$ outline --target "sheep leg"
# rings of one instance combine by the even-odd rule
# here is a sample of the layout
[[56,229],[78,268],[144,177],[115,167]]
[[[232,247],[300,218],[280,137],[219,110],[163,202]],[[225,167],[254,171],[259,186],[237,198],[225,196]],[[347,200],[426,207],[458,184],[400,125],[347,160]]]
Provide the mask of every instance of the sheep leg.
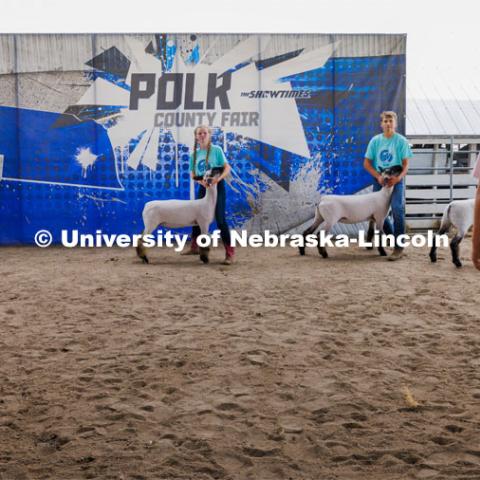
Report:
[[200,256],[200,260],[204,263],[206,264],[209,263],[209,252],[210,248],[208,247],[199,247]]
[[[137,256],[141,259],[143,263],[147,263],[148,265],[149,261],[148,258],[146,254],[146,250],[143,244],[143,240],[144,239],[140,238],[138,243],[136,249]],[[142,233],[142,237],[144,234],[146,233]]]
[[458,268],[462,267],[462,264],[459,258],[459,245],[461,242],[463,238],[463,232],[459,232],[452,240],[450,244],[450,247],[452,255],[452,261]]
[[[437,230],[437,235],[442,235],[448,232],[450,228],[451,224],[449,221],[444,218],[442,222],[438,231]],[[433,243],[429,255],[430,258],[432,263],[435,263],[437,260],[436,250],[437,250],[436,236],[434,236],[433,239]]]
[[151,217],[147,212],[143,211],[142,215],[145,227],[142,234],[142,238],[140,238],[136,248],[136,252],[138,257],[143,261],[141,262],[148,264],[149,260],[146,254],[146,250],[143,244],[143,236],[150,234],[157,228],[158,224]]
[[302,234],[304,239],[304,245],[299,247],[299,252],[301,256],[305,256],[305,242],[306,236],[311,234],[315,232],[315,231],[324,220],[320,213],[319,212],[317,207],[315,210],[315,214],[314,221],[311,226],[306,229]]
[[[380,234],[380,240],[381,240],[384,233],[383,228],[384,223],[385,219],[380,220],[382,221],[377,221],[376,224],[376,228],[379,230]],[[384,248],[382,244],[380,242],[380,244],[378,247],[378,251],[381,257],[382,256],[387,256],[387,253]],[[373,234],[372,237],[373,239]]]
[[[320,245],[320,231],[318,234],[318,243],[317,248],[320,255],[324,258],[328,258],[328,254],[326,249],[327,248]],[[332,225],[325,223],[325,224],[322,229],[327,234],[327,236],[330,231],[332,227]]]
[[[209,255],[210,247],[200,247],[199,245],[200,260],[205,264],[209,263]],[[199,226],[200,228],[201,234],[208,234],[209,223],[207,222],[199,222]]]
[[[368,227],[366,240],[367,242],[371,242],[374,236],[374,224],[375,226],[374,220],[372,217],[369,221],[369,225]],[[367,250],[372,250],[373,248],[373,246],[369,246],[368,245]]]

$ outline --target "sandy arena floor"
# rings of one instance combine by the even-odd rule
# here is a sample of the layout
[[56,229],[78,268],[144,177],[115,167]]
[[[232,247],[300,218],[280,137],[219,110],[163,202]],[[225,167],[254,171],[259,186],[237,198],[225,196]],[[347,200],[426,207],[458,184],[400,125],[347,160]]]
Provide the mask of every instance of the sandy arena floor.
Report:
[[[469,262],[470,238],[462,247],[466,266],[458,271],[450,261],[449,252],[441,248],[437,265],[430,264],[426,249],[408,249],[408,257],[395,264],[362,249],[330,249],[331,258],[323,261],[313,248],[301,259],[294,249],[245,249],[238,251],[238,265],[221,267],[222,251],[214,251],[211,265],[203,266],[196,257],[181,257],[170,249],[154,250],[151,265],[140,264],[132,249],[1,248],[0,275],[0,480],[136,479],[284,479],[347,480],[434,479],[479,480],[480,474],[480,275]],[[407,386],[420,407],[410,409],[401,390]]]

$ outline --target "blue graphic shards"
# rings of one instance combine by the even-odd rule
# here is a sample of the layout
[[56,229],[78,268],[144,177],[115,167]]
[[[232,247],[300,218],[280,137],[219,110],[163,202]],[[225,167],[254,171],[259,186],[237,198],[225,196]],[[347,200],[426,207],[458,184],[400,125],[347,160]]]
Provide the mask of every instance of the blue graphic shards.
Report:
[[154,37],[154,41],[152,41],[146,46],[145,52],[152,55],[161,60],[163,69],[165,71],[170,71],[173,66],[176,50],[176,46],[174,42],[168,39],[168,34],[156,34]]

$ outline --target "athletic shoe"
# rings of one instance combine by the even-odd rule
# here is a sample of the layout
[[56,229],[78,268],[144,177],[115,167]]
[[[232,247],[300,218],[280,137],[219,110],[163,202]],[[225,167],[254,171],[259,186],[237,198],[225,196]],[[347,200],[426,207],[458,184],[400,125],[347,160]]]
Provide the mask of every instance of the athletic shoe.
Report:
[[389,261],[394,261],[398,260],[404,256],[403,248],[395,248],[393,252],[388,258]]
[[229,256],[227,255],[222,263],[224,265],[232,265],[234,262],[234,258],[233,256]]

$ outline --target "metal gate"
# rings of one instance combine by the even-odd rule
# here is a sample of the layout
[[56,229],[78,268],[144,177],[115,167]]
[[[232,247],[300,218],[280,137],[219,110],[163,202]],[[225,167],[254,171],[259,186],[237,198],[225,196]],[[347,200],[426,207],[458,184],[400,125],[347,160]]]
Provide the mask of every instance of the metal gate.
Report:
[[[477,181],[472,175],[475,160],[478,153],[479,138],[477,143],[467,143],[466,139],[450,137],[441,142],[437,138],[434,143],[421,143],[432,147],[412,148],[414,157],[411,162],[406,181],[406,218],[407,228],[421,230],[436,228],[447,204],[453,200],[474,198]],[[419,139],[409,139],[415,145],[421,144]]]

